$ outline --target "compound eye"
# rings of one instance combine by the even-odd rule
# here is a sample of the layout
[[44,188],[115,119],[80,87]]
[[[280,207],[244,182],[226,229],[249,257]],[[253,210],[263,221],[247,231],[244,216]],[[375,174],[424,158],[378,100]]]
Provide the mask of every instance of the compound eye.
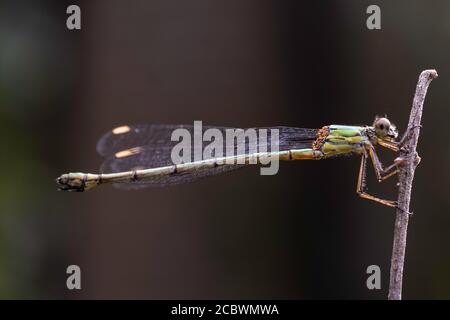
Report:
[[375,125],[376,134],[381,137],[383,137],[387,136],[391,125],[389,120],[386,118],[380,118],[375,121]]

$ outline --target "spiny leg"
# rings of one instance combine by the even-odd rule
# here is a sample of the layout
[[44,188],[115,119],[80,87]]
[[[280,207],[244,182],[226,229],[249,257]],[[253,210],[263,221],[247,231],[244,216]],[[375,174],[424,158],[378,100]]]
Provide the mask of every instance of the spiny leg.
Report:
[[371,144],[367,144],[366,148],[369,153],[374,169],[377,178],[379,182],[381,182],[397,174],[398,174],[399,171],[398,166],[404,161],[401,159],[397,158],[396,161],[385,169],[384,169],[382,164],[378,157],[374,148]]
[[398,152],[400,150],[400,146],[401,146],[400,142],[388,141],[379,140],[378,143],[380,145],[383,147],[387,148],[395,152]]
[[364,152],[361,159],[361,163],[358,178],[357,186],[356,191],[358,195],[362,198],[374,201],[382,204],[387,206],[396,208],[397,207],[397,203],[395,201],[378,198],[369,194],[365,192],[365,185],[366,187],[365,179],[367,156],[366,152],[365,154]]
[[[417,166],[421,160],[420,156],[416,153],[407,158],[399,157],[395,159],[393,164],[384,169],[382,164],[379,160],[373,145],[369,145],[366,149],[368,150],[370,156],[379,182],[381,182],[399,173],[399,167],[411,157],[414,157],[414,165]],[[366,169],[367,153],[365,152],[361,163],[360,176],[357,182],[361,181],[361,190],[364,194],[365,182],[365,175]],[[396,201],[386,200],[377,198],[367,194],[367,192],[364,196],[359,193],[358,194],[364,198],[372,200],[399,209],[398,205]],[[405,211],[404,212],[408,214],[413,214]],[[362,176],[361,175],[361,169],[363,169]],[[378,201],[382,200],[382,202]]]
[[[408,159],[401,157],[397,157],[392,164],[385,168],[383,166],[376,153],[375,149],[372,144],[367,144],[366,148],[371,158],[378,181],[381,182],[399,173],[399,167]],[[415,154],[410,157],[415,157],[414,162],[415,167],[420,163],[421,159],[416,152]]]

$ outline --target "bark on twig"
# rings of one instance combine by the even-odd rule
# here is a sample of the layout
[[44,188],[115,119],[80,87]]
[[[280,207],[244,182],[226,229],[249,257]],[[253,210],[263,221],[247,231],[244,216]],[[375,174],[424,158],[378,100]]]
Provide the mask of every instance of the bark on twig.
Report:
[[406,246],[407,230],[409,218],[409,210],[412,186],[415,171],[417,163],[416,161],[416,149],[420,132],[420,128],[423,106],[428,87],[432,80],[438,76],[436,70],[425,70],[420,75],[417,86],[410,115],[407,131],[408,135],[405,140],[403,147],[400,151],[400,157],[406,160],[400,168],[399,179],[398,207],[396,214],[390,275],[390,282],[388,300],[400,300],[402,295],[402,285],[404,261]]

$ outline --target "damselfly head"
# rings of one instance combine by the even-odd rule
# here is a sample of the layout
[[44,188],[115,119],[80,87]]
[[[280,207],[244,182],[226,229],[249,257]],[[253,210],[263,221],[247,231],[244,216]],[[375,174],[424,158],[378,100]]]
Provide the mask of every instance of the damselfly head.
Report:
[[397,138],[398,134],[398,131],[395,125],[390,122],[386,117],[379,117],[377,116],[373,124],[376,136],[380,139],[386,140],[389,141],[393,141]]

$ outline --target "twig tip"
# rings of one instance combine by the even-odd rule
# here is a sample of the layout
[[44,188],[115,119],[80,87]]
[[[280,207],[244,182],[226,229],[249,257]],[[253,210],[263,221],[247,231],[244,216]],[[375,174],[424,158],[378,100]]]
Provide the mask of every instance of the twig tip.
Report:
[[427,75],[429,78],[434,79],[438,77],[438,74],[436,70],[434,69],[427,69],[429,70],[424,70],[421,75]]

